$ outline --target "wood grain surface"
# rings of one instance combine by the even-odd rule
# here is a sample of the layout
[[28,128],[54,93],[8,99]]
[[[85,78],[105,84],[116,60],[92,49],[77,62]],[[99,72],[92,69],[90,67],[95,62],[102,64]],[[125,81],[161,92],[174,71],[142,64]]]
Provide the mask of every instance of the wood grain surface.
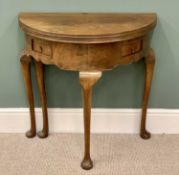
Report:
[[150,13],[20,13],[19,18],[20,26],[29,34],[35,36],[46,39],[60,42],[81,43],[102,43],[118,41],[129,39],[140,36],[141,34],[144,35],[156,25],[157,18],[155,13]]

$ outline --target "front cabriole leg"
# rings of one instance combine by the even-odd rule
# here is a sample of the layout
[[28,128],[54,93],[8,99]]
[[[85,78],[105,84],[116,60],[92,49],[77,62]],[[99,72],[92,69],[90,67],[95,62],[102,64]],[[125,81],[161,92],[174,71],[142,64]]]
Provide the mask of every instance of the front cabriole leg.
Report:
[[22,55],[20,59],[21,66],[24,79],[26,90],[27,95],[28,99],[30,115],[30,130],[26,132],[26,136],[29,138],[31,138],[35,136],[36,134],[36,127],[35,118],[34,103],[33,92],[32,88],[31,75],[31,66],[32,60],[31,56],[27,55]]
[[80,72],[79,76],[80,78],[80,82],[83,92],[83,101],[84,105],[83,109],[84,121],[84,143],[85,141],[84,147],[85,145],[84,152],[84,158],[81,164],[81,167],[86,170],[88,170],[92,168],[93,167],[93,163],[90,156],[90,129],[91,111],[91,102],[92,88],[94,84],[99,80],[102,75],[102,73],[100,72]]
[[149,97],[151,86],[153,75],[154,68],[155,62],[155,55],[153,49],[150,49],[148,52],[148,53],[144,59],[145,59],[145,64],[146,68],[145,73],[145,83],[143,99],[142,110],[141,122],[140,135],[143,139],[149,139],[151,135],[146,129],[146,119],[147,109]]

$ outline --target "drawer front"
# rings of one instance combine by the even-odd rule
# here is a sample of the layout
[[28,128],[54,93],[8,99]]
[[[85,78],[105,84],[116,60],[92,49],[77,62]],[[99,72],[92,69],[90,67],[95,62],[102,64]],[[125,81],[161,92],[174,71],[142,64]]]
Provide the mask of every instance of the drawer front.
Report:
[[122,43],[121,48],[121,56],[123,57],[135,54],[141,51],[142,51],[143,44],[141,43],[143,43],[142,40],[138,39],[138,40],[127,41],[127,42]]
[[47,41],[43,41],[39,39],[31,39],[31,49],[32,51],[40,53],[45,55],[50,56],[52,52],[50,45]]

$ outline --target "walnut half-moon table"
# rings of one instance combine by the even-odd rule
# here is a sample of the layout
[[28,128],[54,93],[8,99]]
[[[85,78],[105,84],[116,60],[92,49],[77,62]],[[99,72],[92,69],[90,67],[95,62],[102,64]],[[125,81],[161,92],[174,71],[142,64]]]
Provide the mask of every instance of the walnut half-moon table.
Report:
[[25,48],[22,52],[20,60],[28,98],[30,111],[31,127],[26,136],[30,138],[36,135],[35,117],[33,95],[30,67],[32,60],[35,64],[36,76],[40,97],[43,114],[43,129],[38,134],[39,138],[44,138],[48,136],[48,123],[47,108],[43,70],[43,64],[48,64],[55,65],[61,69],[75,71],[79,71],[79,78],[83,93],[84,109],[84,158],[81,164],[82,168],[87,169],[92,168],[93,164],[90,155],[90,123],[92,86],[102,77],[102,71],[110,70],[117,66],[139,61],[144,58],[146,67],[144,93],[143,97],[141,123],[140,136],[145,139],[150,138],[150,134],[146,129],[146,115],[149,96],[155,61],[154,51],[150,46],[150,40],[152,32],[156,25],[157,17],[155,13],[21,13],[19,16],[19,24],[25,33],[26,39],[26,44]]

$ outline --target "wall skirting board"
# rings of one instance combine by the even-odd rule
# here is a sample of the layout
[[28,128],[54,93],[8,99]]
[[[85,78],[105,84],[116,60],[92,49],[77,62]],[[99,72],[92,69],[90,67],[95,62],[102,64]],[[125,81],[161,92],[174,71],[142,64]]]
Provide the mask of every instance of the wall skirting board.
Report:
[[[91,121],[92,125],[91,124],[92,133],[138,133],[139,131],[140,116],[141,110],[139,109],[108,109],[96,108],[92,110],[92,117]],[[72,108],[48,108],[49,120],[49,126],[50,132],[59,132],[82,133],[83,131],[83,113],[82,109],[76,108],[78,109]],[[148,117],[147,128],[151,133],[160,134],[164,133],[168,134],[172,134],[179,133],[179,110],[173,109],[148,109]],[[24,133],[29,127],[29,113],[28,108],[0,108],[0,133]],[[41,116],[41,109],[37,107],[36,112],[37,129],[40,129],[42,124],[41,121],[42,117]]]

